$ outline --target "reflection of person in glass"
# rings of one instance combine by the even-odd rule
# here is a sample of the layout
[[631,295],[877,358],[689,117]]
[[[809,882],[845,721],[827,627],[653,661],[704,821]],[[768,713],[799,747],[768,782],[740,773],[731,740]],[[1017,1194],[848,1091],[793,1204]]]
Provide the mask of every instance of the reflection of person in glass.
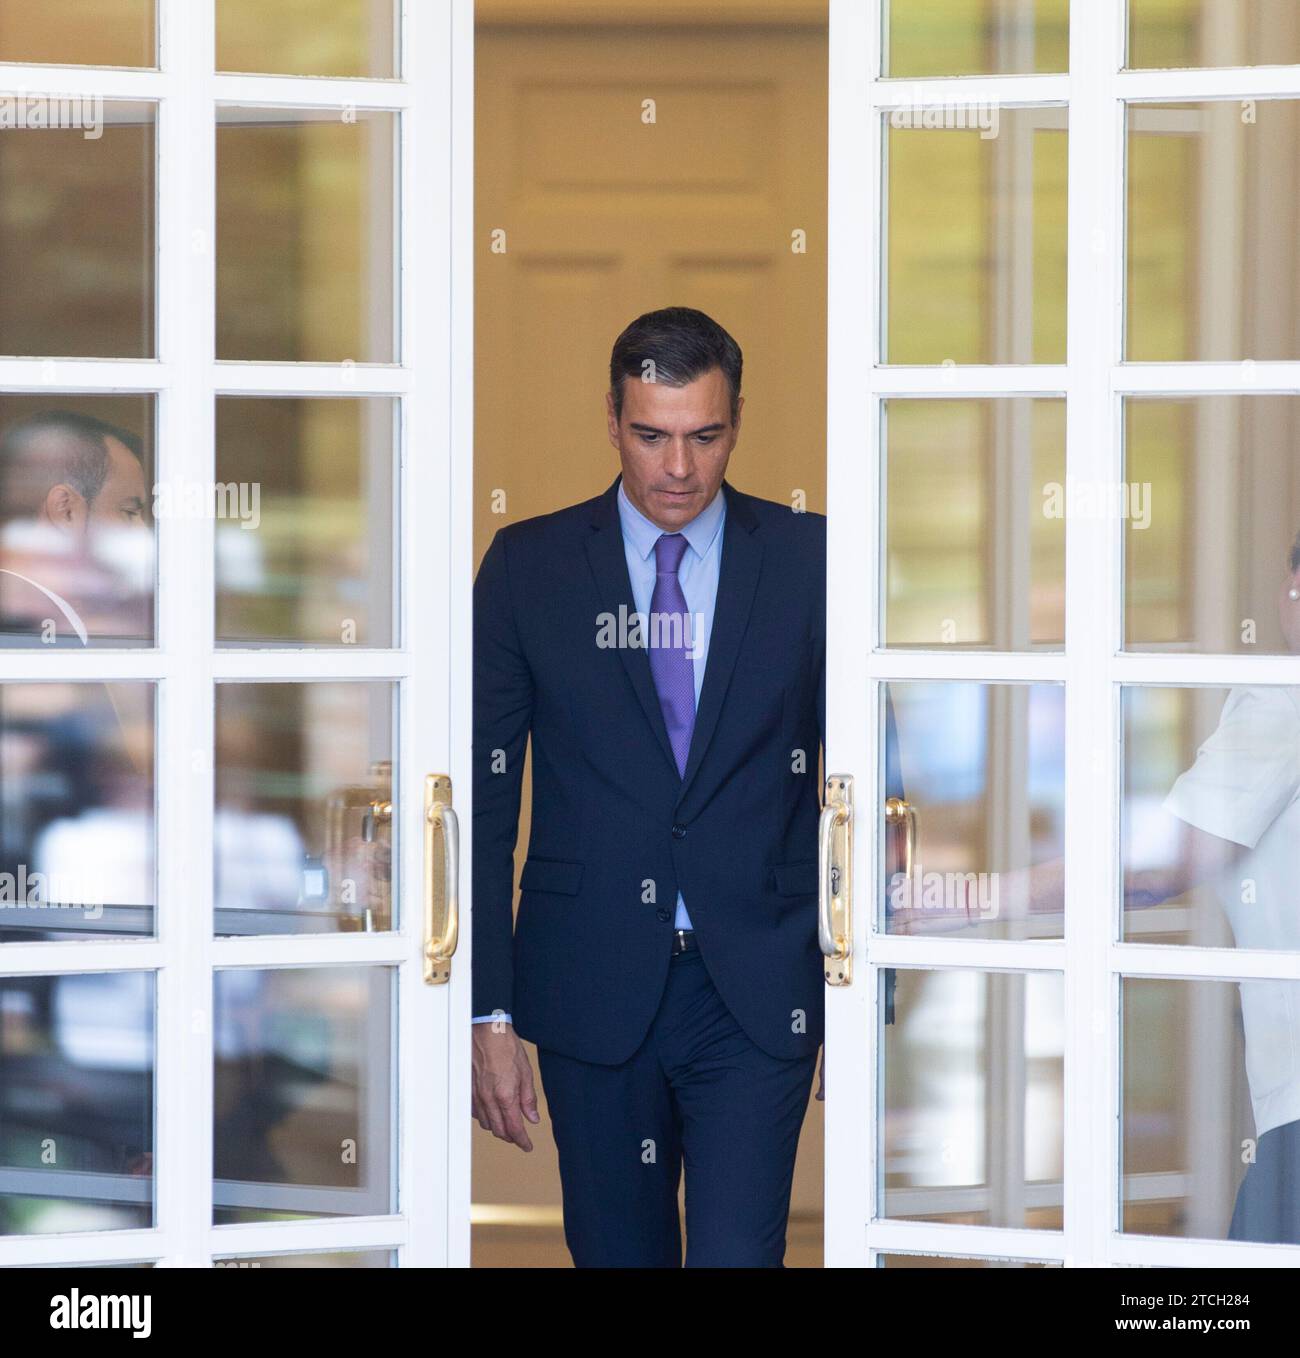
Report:
[[[1202,883],[1214,891],[1240,949],[1300,951],[1300,686],[1235,687],[1228,695],[1215,730],[1200,746],[1194,763],[1177,778],[1163,802],[1173,849],[1159,866],[1125,869],[1124,907],[1143,910],[1178,898]],[[1239,983],[1246,1070],[1255,1125],[1254,1156],[1238,1192],[1227,1238],[1264,1243],[1300,1243],[1300,981],[1249,980]],[[1000,921],[1061,914],[1064,901],[1064,862],[1059,857],[1032,867],[1000,874]],[[984,922],[968,895],[938,908],[888,908],[890,931],[944,933]],[[1300,536],[1290,552],[1289,574],[1277,594],[1281,631],[1290,652],[1300,655]]]
[[[1216,729],[1200,747],[1194,764],[1175,781],[1163,807],[1182,824],[1183,852],[1170,868],[1126,874],[1126,904],[1134,907],[1174,898],[1202,880],[1212,885],[1240,949],[1300,950],[1300,911],[1297,907],[1300,851],[1300,687],[1234,687],[1226,701]],[[1300,1243],[1300,981],[1250,980],[1239,983],[1246,1066],[1258,1142],[1237,1197],[1228,1238],[1269,1243]],[[1300,541],[1297,537],[1278,599],[1281,629],[1289,651],[1300,654]]]
[[140,438],[92,416],[68,411],[48,411],[21,420],[0,434],[0,635],[11,644],[86,644],[91,637],[144,638],[148,636],[153,547],[148,525],[147,485]]

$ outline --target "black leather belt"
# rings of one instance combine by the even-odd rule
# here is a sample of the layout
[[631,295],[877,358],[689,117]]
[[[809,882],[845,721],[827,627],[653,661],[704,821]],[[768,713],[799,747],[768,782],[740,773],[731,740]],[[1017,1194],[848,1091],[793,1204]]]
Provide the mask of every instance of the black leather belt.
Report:
[[688,951],[697,949],[693,930],[679,930],[674,930],[671,954],[676,956]]

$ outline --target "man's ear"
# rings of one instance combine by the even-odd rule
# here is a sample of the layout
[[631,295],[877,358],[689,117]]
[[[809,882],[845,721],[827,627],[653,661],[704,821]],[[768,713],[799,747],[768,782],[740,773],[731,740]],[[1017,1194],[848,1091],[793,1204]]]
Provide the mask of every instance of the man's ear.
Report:
[[78,531],[84,528],[88,515],[88,506],[83,496],[69,485],[61,483],[48,490],[43,506],[43,517],[60,530],[68,532]]
[[619,435],[619,418],[615,410],[614,395],[612,391],[606,393],[606,406],[608,435],[611,445],[616,449],[621,450]]

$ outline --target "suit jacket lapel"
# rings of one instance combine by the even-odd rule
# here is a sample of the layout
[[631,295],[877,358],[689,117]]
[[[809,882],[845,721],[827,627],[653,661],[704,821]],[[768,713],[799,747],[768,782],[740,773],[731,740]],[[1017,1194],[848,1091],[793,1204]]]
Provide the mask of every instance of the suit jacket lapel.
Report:
[[720,717],[724,700],[739,654],[755,596],[763,554],[757,519],[743,497],[724,481],[727,508],[720,573],[705,676],[679,799],[686,794],[699,768]]
[[[617,619],[621,605],[629,620],[635,609],[616,498],[619,482],[617,478],[612,487],[596,501],[592,518],[592,531],[587,540],[587,552],[601,608]],[[643,647],[618,646],[619,655],[645,715],[674,774],[677,768],[649,663],[648,651]]]

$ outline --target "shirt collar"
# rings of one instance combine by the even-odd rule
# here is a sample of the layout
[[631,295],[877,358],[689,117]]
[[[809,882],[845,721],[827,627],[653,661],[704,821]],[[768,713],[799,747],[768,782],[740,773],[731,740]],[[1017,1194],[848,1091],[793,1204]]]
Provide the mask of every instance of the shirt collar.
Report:
[[[664,530],[646,518],[631,502],[620,479],[617,500],[623,535],[642,559],[648,559]],[[677,531],[685,538],[697,557],[703,558],[714,543],[725,517],[725,491],[720,487],[713,499],[694,519]]]

